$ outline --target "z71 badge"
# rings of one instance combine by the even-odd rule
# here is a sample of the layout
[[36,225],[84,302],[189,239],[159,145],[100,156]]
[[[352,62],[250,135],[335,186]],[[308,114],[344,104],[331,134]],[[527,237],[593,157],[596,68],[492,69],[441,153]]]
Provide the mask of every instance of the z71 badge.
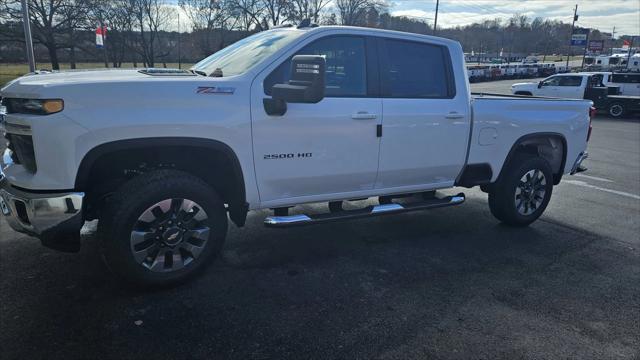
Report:
[[196,91],[197,94],[213,94],[226,95],[230,95],[234,94],[236,88],[232,87],[198,87]]
[[292,153],[283,153],[281,154],[265,154],[264,157],[265,160],[274,159],[284,159],[303,158],[310,158],[312,157],[312,153],[296,153],[298,154]]

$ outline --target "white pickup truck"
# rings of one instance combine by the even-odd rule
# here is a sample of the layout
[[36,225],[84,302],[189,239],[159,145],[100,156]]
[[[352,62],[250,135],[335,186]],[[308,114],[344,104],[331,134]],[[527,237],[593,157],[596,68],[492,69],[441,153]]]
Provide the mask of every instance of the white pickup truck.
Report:
[[556,74],[548,77],[539,82],[534,82],[516,83],[511,86],[512,93],[518,95],[527,95],[581,99],[585,98],[585,93],[590,85],[618,87],[619,95],[630,96],[640,96],[640,73],[582,72],[584,73],[574,73]]
[[[614,117],[619,117],[640,112],[640,97],[637,92],[640,88],[640,74],[630,73],[606,73],[589,72],[585,73],[557,74],[536,83],[516,83],[511,86],[511,90],[514,95],[519,95],[591,100],[596,108],[605,112]],[[620,95],[615,93],[624,92]]]
[[548,77],[538,82],[534,82],[516,83],[511,86],[511,92],[516,95],[527,95],[576,99],[583,99],[591,78],[591,74],[581,73],[566,73],[564,74],[556,74]]
[[[561,176],[581,171],[591,130],[591,102],[582,100],[540,99],[513,96],[471,95],[461,45],[455,41],[429,36],[354,27],[305,27],[277,28],[252,35],[208,57],[188,71],[158,69],[68,72],[27,75],[1,88],[8,147],[3,158],[0,206],[11,228],[40,238],[45,245],[64,250],[78,250],[80,242],[79,231],[86,220],[99,219],[98,230],[107,264],[119,276],[137,284],[162,285],[181,281],[197,272],[221,251],[229,218],[238,226],[243,226],[249,210],[273,209],[274,213],[263,221],[267,227],[287,227],[462,204],[465,195],[435,196],[436,189],[480,186],[488,195],[490,210],[502,223],[525,227],[542,215]],[[289,208],[300,204],[321,202],[329,204],[325,213],[289,213]],[[378,202],[359,208],[344,202],[375,197]]]

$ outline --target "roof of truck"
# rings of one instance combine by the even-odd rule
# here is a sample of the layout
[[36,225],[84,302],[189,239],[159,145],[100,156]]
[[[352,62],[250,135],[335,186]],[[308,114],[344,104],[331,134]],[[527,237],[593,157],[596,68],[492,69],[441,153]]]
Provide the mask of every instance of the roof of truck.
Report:
[[446,38],[435,36],[392,30],[363,27],[354,26],[334,25],[329,25],[317,26],[313,25],[308,27],[283,26],[274,28],[267,31],[276,30],[282,30],[284,29],[292,31],[322,32],[330,30],[348,33],[361,32],[365,32],[373,35],[398,37],[397,36],[417,38],[427,40],[432,40],[440,42],[445,42],[451,44],[460,44],[457,41]]

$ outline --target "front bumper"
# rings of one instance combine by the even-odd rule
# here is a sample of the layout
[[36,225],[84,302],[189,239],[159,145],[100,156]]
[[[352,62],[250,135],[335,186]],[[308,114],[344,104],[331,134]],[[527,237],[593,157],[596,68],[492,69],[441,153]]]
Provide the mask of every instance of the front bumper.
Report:
[[10,226],[16,231],[40,238],[43,244],[53,247],[50,243],[64,241],[63,238],[79,238],[79,232],[84,222],[82,211],[84,193],[79,192],[47,193],[39,191],[35,192],[24,191],[12,187],[0,171],[0,211],[5,217]]

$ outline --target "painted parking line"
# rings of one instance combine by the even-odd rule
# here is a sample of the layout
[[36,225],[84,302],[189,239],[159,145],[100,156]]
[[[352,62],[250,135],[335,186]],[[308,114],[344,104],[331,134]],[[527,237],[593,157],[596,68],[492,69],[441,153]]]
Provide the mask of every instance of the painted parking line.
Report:
[[566,180],[562,183],[566,183],[593,189],[605,192],[622,196],[638,200],[640,200],[640,195],[609,189],[589,184],[585,182],[577,180]]
[[573,176],[581,177],[587,179],[598,181],[611,183],[615,181],[613,181],[608,179],[592,176],[580,174],[576,174]]

